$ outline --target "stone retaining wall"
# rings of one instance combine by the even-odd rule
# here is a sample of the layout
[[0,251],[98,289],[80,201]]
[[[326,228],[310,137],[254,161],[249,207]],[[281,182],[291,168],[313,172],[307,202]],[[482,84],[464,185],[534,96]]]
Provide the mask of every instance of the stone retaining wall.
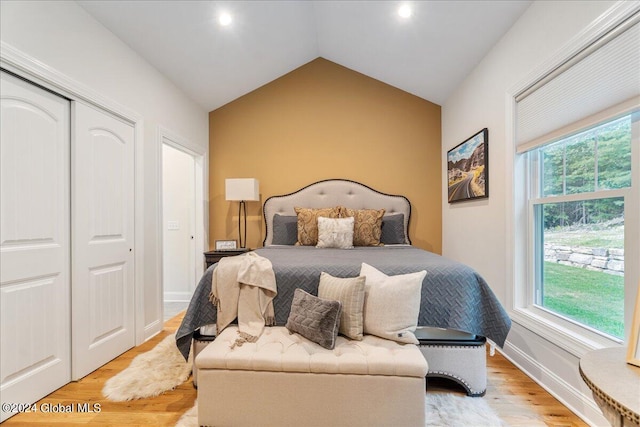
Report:
[[566,265],[622,276],[624,273],[624,250],[613,248],[597,248],[573,247],[561,245],[544,244],[544,257],[545,261],[553,262]]

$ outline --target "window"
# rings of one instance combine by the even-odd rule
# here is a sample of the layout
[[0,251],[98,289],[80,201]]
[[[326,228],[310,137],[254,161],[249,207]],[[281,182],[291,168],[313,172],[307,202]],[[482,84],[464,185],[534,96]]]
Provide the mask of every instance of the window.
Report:
[[617,339],[624,339],[624,280],[625,192],[618,191],[631,188],[632,115],[630,114],[530,151],[528,158],[531,173],[529,202],[532,215],[533,278],[534,286],[533,304],[565,319]]
[[533,80],[515,95],[514,220],[514,303],[511,315],[514,320],[577,356],[591,349],[624,342],[629,333],[640,273],[640,81],[640,12],[636,10],[587,40],[580,41],[582,50],[572,44],[564,51],[573,55]]

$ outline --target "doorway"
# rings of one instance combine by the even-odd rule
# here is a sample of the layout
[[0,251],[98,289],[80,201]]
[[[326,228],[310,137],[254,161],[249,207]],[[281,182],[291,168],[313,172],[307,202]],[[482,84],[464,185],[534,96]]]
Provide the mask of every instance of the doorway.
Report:
[[162,136],[162,218],[161,222],[162,236],[163,320],[167,320],[186,309],[203,270],[202,253],[204,234],[202,207],[202,181],[203,177],[202,170],[203,156],[190,150],[179,142],[178,138],[172,137],[165,132]]

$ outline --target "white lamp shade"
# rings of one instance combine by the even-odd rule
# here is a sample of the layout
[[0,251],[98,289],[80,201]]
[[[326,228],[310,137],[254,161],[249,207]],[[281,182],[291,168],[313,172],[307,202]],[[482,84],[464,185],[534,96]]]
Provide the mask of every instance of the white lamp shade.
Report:
[[259,182],[257,179],[249,178],[239,178],[235,179],[225,179],[225,197],[226,201],[259,201]]

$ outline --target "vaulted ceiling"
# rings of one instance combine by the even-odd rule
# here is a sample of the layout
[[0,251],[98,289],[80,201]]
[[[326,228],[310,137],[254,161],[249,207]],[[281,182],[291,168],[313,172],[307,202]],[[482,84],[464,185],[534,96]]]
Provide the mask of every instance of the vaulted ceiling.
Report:
[[[213,110],[281,76],[319,56],[435,103],[442,104],[488,51],[513,24],[530,4],[531,0],[380,1],[139,1],[78,1],[84,9],[144,58],[207,111]],[[397,11],[401,5],[409,5],[411,16],[402,18]],[[227,13],[231,22],[221,26],[219,18]]]

